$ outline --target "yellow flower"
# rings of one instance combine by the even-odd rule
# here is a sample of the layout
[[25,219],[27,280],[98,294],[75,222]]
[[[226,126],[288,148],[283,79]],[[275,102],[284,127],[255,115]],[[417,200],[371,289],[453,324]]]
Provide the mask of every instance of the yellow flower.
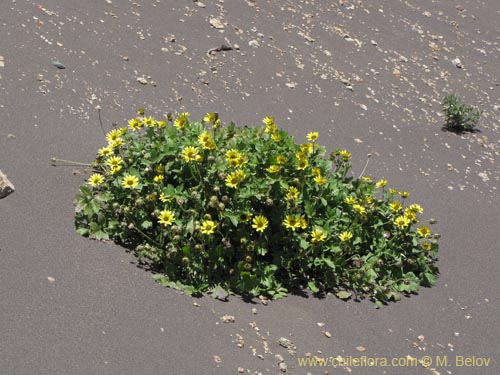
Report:
[[201,225],[201,230],[202,234],[212,235],[218,226],[218,223],[215,222],[211,220],[205,220]]
[[307,227],[307,222],[303,216],[300,216],[299,218],[299,222],[300,226],[302,229],[306,229]]
[[114,140],[110,142],[109,142],[108,146],[111,148],[117,148],[123,146],[125,143],[122,138],[118,138]]
[[341,241],[344,242],[348,241],[353,237],[353,233],[349,231],[344,231],[338,236]]
[[404,215],[406,218],[412,222],[418,222],[418,221],[417,217],[415,213],[410,211],[406,211]]
[[423,209],[419,204],[411,204],[413,205],[409,205],[406,209],[407,212],[419,213],[423,213],[424,210]]
[[157,127],[162,128],[166,127],[167,125],[166,121],[162,120],[161,120],[156,123]]
[[417,231],[420,236],[425,238],[429,237],[431,233],[430,228],[426,226],[419,227]]
[[286,193],[286,199],[288,200],[295,201],[299,199],[299,192],[296,187],[290,186],[292,187],[289,187]]
[[297,216],[293,215],[287,215],[284,220],[283,223],[283,225],[287,228],[293,230],[294,232],[296,228],[300,227],[300,220]]
[[340,149],[339,154],[344,162],[348,162],[351,158],[351,153],[346,150],[341,150]]
[[175,219],[175,213],[169,210],[163,210],[158,214],[159,223],[165,225],[163,226],[168,226],[172,225]]
[[390,188],[389,191],[392,195],[394,195],[398,193],[398,191],[392,188]]
[[396,201],[391,203],[390,204],[390,210],[395,213],[396,212],[400,211],[402,208],[402,204],[400,202]]
[[314,176],[321,176],[321,169],[317,167],[314,167],[313,169],[312,167],[311,174]]
[[410,196],[410,193],[408,192],[402,191],[404,192],[399,192],[399,193],[402,198],[406,198]]
[[153,180],[154,180],[154,182],[158,183],[163,181],[164,179],[164,175],[160,174],[158,175],[156,175]]
[[276,163],[280,165],[285,164],[287,160],[287,158],[286,157],[282,155],[278,155],[276,158]]
[[397,227],[401,228],[405,228],[410,225],[410,221],[407,217],[403,216],[398,216],[398,217],[394,219],[394,223]]
[[120,131],[121,135],[123,135],[127,134],[128,131],[126,127],[122,127],[118,129]]
[[215,142],[213,140],[211,136],[208,132],[204,132],[200,134],[198,138],[198,142],[202,145],[203,149],[207,149],[212,150],[216,148]]
[[372,182],[372,178],[369,176],[363,176],[362,179],[366,182]]
[[198,148],[190,146],[185,146],[181,153],[181,154],[186,162],[194,161],[198,161],[200,157]]
[[139,118],[136,118],[129,120],[128,125],[129,126],[131,130],[136,131],[140,129],[143,125],[143,123]]
[[120,138],[122,134],[120,130],[118,129],[114,129],[109,132],[108,132],[106,136],[106,141],[107,139],[108,143],[111,143],[117,139],[119,139]]
[[164,170],[164,169],[163,165],[159,164],[161,165],[157,165],[155,169],[156,172],[160,174],[163,174]]
[[278,143],[279,142],[282,140],[282,136],[280,134],[276,133],[275,133],[271,135],[271,137],[273,141]]
[[122,166],[118,165],[119,166],[115,166],[111,167],[110,172],[113,175],[118,173],[122,168]]
[[354,204],[356,203],[356,199],[354,197],[350,196],[344,199],[344,202],[347,204]]
[[312,154],[314,150],[314,145],[311,143],[304,143],[300,145],[301,152],[303,152],[305,154]]
[[238,170],[231,173],[227,176],[225,180],[226,184],[228,187],[237,188],[239,184],[243,181],[244,178],[246,178],[246,173],[242,170]]
[[370,205],[371,204],[373,200],[371,196],[368,196],[366,195],[362,197],[363,201],[366,205]]
[[428,242],[423,242],[421,245],[424,250],[427,251],[431,250],[432,247],[430,243]]
[[320,186],[321,186],[327,183],[329,181],[326,178],[320,175],[314,178],[314,181]]
[[113,152],[111,148],[112,147],[104,147],[98,150],[98,154],[101,156],[108,156],[112,154]]
[[301,150],[302,151],[297,152],[295,155],[298,160],[307,160],[308,158],[308,154],[305,152]]
[[151,117],[144,118],[143,121],[144,125],[148,127],[154,127],[156,124],[156,122],[153,117],[149,116]]
[[266,170],[270,173],[276,173],[280,171],[280,167],[276,165],[273,165],[269,166]]
[[382,188],[386,186],[388,182],[387,180],[383,179],[380,180],[374,185],[378,188]]
[[187,123],[188,118],[190,114],[187,112],[185,112],[178,116],[175,121],[174,124],[175,127],[180,130],[184,128]]
[[316,228],[310,234],[312,239],[311,240],[312,244],[313,243],[323,242],[326,238],[326,234],[323,231],[322,229]]
[[312,142],[314,142],[318,139],[319,135],[319,133],[317,132],[311,132],[307,134],[307,139]]
[[247,160],[244,154],[235,149],[231,149],[226,152],[225,157],[228,163],[231,167],[240,167],[246,163],[247,163]]
[[357,211],[358,213],[363,214],[366,212],[366,209],[362,206],[358,204],[353,204],[353,209]]
[[128,175],[125,175],[121,183],[124,188],[128,188],[132,189],[136,187],[138,185],[139,181],[139,179],[135,176],[127,174]]
[[261,215],[257,216],[252,220],[252,228],[253,228],[258,232],[263,232],[268,226],[268,219],[265,217]]
[[120,157],[116,156],[111,156],[113,157],[108,158],[106,162],[111,168],[121,166],[121,165],[123,162],[123,161]]
[[266,125],[265,132],[266,133],[271,133],[271,134],[277,131],[277,128],[275,124],[274,117],[270,116],[266,117],[262,120],[265,125]]
[[97,186],[103,183],[104,182],[104,178],[102,175],[98,174],[94,174],[89,177],[88,182],[92,187]]
[[207,113],[203,119],[204,122],[211,123],[216,123],[214,122],[218,119],[218,115],[216,113],[210,112],[208,113]]
[[307,159],[300,159],[302,160],[298,160],[297,167],[298,170],[305,170],[308,166],[309,164]]
[[240,216],[240,221],[244,223],[246,223],[251,219],[252,215],[250,213],[246,212],[247,213],[242,213]]

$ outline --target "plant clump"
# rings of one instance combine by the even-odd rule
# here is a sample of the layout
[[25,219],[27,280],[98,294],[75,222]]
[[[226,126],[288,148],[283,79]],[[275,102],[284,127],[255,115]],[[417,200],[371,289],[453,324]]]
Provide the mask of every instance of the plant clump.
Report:
[[456,94],[450,94],[443,99],[442,105],[445,118],[445,129],[454,132],[474,131],[476,126],[479,121],[481,114],[479,110],[475,109],[471,106],[465,104]]
[[138,257],[157,266],[162,272],[154,276],[160,283],[182,289],[188,293],[202,293],[216,287],[240,294],[253,296],[267,295],[278,299],[290,291],[308,289],[315,294],[333,292],[345,299],[352,291],[358,296],[367,296],[378,303],[394,300],[435,283],[438,270],[434,264],[438,249],[438,235],[418,221],[423,208],[418,204],[408,202],[410,193],[388,188],[386,179],[374,181],[368,176],[356,178],[349,175],[351,155],[347,150],[335,150],[327,158],[325,148],[319,145],[317,132],[309,132],[304,143],[296,143],[291,135],[277,127],[272,117],[266,117],[261,127],[238,127],[231,123],[223,126],[216,113],[208,113],[201,122],[191,121],[187,112],[158,121],[140,111],[138,116],[129,121],[128,127],[116,128],[107,134],[108,145],[100,149],[92,165],[94,171],[77,195],[75,220],[78,233],[97,239],[111,239],[133,248]]

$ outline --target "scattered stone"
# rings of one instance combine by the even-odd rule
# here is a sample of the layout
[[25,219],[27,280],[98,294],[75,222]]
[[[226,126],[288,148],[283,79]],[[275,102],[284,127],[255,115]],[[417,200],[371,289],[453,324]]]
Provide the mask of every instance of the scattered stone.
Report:
[[280,362],[278,366],[280,371],[284,372],[283,373],[287,372],[287,364],[284,362]]
[[220,30],[225,28],[224,24],[222,23],[220,19],[213,17],[214,18],[210,18],[209,22],[211,26],[215,28]]
[[393,71],[393,75],[397,78],[400,78],[401,77],[401,73],[398,69],[394,69]]
[[282,337],[281,336],[278,340],[278,344],[283,347],[287,349],[290,355],[293,356],[296,354],[296,347],[292,341],[286,338]]
[[220,356],[216,355],[213,356],[215,362],[217,363],[221,363],[221,361],[222,361]]
[[256,308],[252,308],[252,312],[255,316],[257,313],[257,309]]
[[66,66],[58,61],[52,61],[52,64],[57,68],[63,70],[61,69],[66,69]]
[[431,17],[432,15],[432,13],[428,11],[425,11],[424,10],[423,15],[427,17]]
[[240,373],[244,373],[245,369],[244,371],[244,368],[240,367],[238,367],[237,371]]
[[420,335],[416,338],[421,342],[423,342],[425,340],[425,336],[424,335]]
[[196,5],[201,8],[205,8],[207,6],[203,3],[198,1],[197,0]]
[[51,276],[47,277],[47,279],[50,283],[54,283],[56,281],[54,277],[49,277]]
[[261,47],[260,46],[260,45],[257,40],[252,40],[248,42],[249,46],[255,48]]
[[234,323],[235,321],[235,317],[231,315],[225,315],[221,317],[221,320],[225,323]]
[[14,185],[8,180],[6,175],[2,173],[1,169],[0,171],[0,199],[7,197],[7,196],[15,191]]
[[363,346],[357,346],[356,349],[361,352],[367,351],[365,350],[367,349]]
[[453,58],[452,62],[456,67],[460,69],[462,68],[462,64],[460,59],[458,57],[454,59]]
[[4,57],[2,56],[0,56],[0,67],[4,67]]
[[129,61],[129,57],[128,56],[124,56],[121,58],[125,61]]
[[144,77],[137,77],[137,82],[138,82],[143,85],[147,85],[148,83],[147,79]]
[[331,338],[332,336],[330,332],[329,331],[325,331],[323,332],[324,334],[327,338]]
[[376,41],[372,40],[370,42],[373,46],[377,46],[378,44]]

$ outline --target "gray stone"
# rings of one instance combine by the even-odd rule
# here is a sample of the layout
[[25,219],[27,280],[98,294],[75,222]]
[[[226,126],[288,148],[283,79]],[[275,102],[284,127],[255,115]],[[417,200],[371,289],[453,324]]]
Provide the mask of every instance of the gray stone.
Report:
[[15,191],[14,185],[7,179],[7,176],[3,174],[1,170],[0,171],[0,199],[7,197],[7,196]]

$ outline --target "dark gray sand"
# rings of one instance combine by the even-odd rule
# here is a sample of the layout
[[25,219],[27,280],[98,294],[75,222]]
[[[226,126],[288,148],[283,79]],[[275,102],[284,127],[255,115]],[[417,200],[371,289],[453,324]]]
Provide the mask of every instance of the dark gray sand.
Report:
[[[497,0],[284,1],[236,0],[215,1],[93,0],[1,0],[0,9],[0,167],[17,189],[0,203],[0,375],[131,374],[283,374],[285,362],[288,374],[424,374],[483,375],[500,373],[500,340],[499,206],[500,4]],[[51,167],[51,157],[89,162],[105,143],[98,121],[98,106],[106,129],[113,123],[124,124],[140,106],[159,118],[163,113],[188,111],[197,119],[209,111],[219,112],[224,121],[256,126],[268,114],[301,141],[310,130],[320,131],[320,142],[330,150],[344,147],[353,153],[354,173],[360,174],[368,153],[372,154],[366,173],[377,179],[386,178],[394,188],[411,191],[411,200],[424,206],[424,216],[438,218],[437,231],[442,234],[439,265],[441,273],[436,286],[377,310],[372,303],[293,296],[267,304],[243,302],[238,296],[223,304],[208,297],[194,299],[154,283],[150,273],[138,267],[135,258],[119,246],[78,237],[73,225],[73,198],[86,177],[77,167]],[[483,111],[478,133],[458,135],[442,132],[441,99],[453,91]],[[298,360],[307,356],[325,358],[342,356],[348,361],[337,367],[300,366]],[[279,345],[280,337],[294,342],[287,348]],[[236,321],[224,323],[221,316],[232,315]],[[408,358],[422,359],[414,367]]]

